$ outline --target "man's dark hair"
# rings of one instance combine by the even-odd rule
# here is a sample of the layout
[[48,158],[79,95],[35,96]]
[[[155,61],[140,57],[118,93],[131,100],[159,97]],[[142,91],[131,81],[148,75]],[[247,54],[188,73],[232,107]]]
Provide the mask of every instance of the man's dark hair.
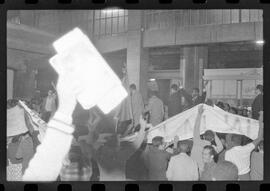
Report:
[[199,88],[193,88],[193,90],[197,92],[198,94],[199,92]]
[[178,86],[176,84],[172,84],[171,87],[172,90],[173,88],[176,92],[178,90]]
[[232,134],[231,139],[232,143],[235,145],[241,145],[242,141],[242,136],[237,134]]
[[263,85],[259,84],[256,86],[256,90],[257,88],[262,94],[263,92]]
[[224,103],[224,109],[226,104],[227,105],[230,111],[231,108],[229,104],[228,103]]
[[216,104],[219,108],[224,109],[224,103],[220,101]]
[[129,89],[133,89],[136,90],[136,85],[135,84],[131,84],[129,87],[131,88]]
[[210,150],[209,151],[210,156],[216,157],[214,156],[216,156],[216,152],[213,146],[210,145],[206,145],[205,147],[204,145],[204,149]]
[[210,141],[210,142],[214,140],[215,135],[214,135],[213,131],[209,130],[207,130],[206,132],[205,130],[204,136],[205,140]]
[[229,108],[235,112],[235,114],[238,114],[238,110],[234,107]]
[[214,104],[212,100],[211,99],[207,99],[205,103],[206,104],[210,106],[213,106]]
[[158,147],[163,144],[163,137],[159,136],[157,136],[152,139],[152,144],[154,147]]
[[214,180],[219,180],[223,181],[228,180],[238,180],[238,170],[237,166],[232,163],[233,162],[225,161],[220,161],[222,162],[218,162],[212,173],[212,178],[216,179]]

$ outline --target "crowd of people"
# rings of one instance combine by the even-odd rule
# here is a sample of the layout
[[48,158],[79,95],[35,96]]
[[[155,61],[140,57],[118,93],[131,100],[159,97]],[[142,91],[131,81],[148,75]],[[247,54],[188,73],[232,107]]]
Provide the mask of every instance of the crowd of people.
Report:
[[[203,106],[199,107],[193,134],[193,138],[186,140],[181,140],[176,136],[172,142],[166,143],[163,137],[154,137],[151,144],[147,143],[146,138],[148,126],[156,126],[165,120],[201,103],[214,104],[206,98],[205,88],[201,96],[198,88],[194,88],[191,95],[187,93],[183,87],[172,84],[168,102],[167,117],[164,104],[155,91],[149,91],[149,100],[145,107],[142,97],[134,84],[129,86],[130,94],[132,125],[123,123],[121,128],[125,131],[119,131],[119,118],[116,118],[114,114],[105,115],[97,108],[93,108],[88,111],[73,113],[73,123],[75,127],[71,148],[62,162],[60,172],[57,176],[57,180],[64,181],[133,180],[169,180],[173,181],[218,180],[263,180],[263,117],[262,86],[258,85],[256,89],[257,95],[252,105],[252,111],[249,116],[247,110],[238,110],[226,103],[218,102],[217,106],[228,112],[259,120],[260,127],[257,139],[251,140],[242,135],[217,133],[209,130],[200,136],[200,121],[204,111]],[[27,131],[17,135],[7,136],[7,180],[22,180],[22,176],[36,152],[39,143],[36,136],[37,132],[27,126],[27,116],[25,122]],[[39,114],[44,121],[49,122],[53,120],[57,111],[58,101],[62,97],[50,90],[45,99],[35,98],[27,105]],[[17,107],[22,110],[15,100],[9,100],[7,104],[7,110]],[[51,123],[48,123],[49,128]]]

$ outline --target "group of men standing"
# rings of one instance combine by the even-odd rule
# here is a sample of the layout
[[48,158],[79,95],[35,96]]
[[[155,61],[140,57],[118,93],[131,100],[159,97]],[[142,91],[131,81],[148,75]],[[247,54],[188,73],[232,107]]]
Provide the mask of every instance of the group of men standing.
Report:
[[[201,96],[198,88],[194,88],[191,95],[186,92],[184,88],[180,86],[180,89],[176,84],[172,84],[170,88],[170,93],[168,101],[168,118],[169,118],[180,113],[185,110],[192,107],[205,102],[206,95],[206,91],[204,90]],[[150,122],[153,126],[157,125],[163,121],[165,117],[164,105],[161,99],[157,97],[157,92],[151,91],[149,96],[148,109],[148,110],[150,114]],[[184,103],[183,101],[183,97],[185,101]]]

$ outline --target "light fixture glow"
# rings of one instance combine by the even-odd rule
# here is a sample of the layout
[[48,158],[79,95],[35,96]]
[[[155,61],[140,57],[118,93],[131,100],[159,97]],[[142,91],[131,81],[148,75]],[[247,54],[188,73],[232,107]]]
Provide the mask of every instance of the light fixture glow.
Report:
[[102,13],[107,14],[116,13],[120,11],[121,10],[123,9],[120,9],[116,7],[117,8],[113,8],[107,9],[102,10]]
[[157,81],[153,78],[152,78],[148,80],[152,82],[155,81]]
[[265,44],[264,43],[264,40],[258,40],[257,39],[256,44],[261,45]]

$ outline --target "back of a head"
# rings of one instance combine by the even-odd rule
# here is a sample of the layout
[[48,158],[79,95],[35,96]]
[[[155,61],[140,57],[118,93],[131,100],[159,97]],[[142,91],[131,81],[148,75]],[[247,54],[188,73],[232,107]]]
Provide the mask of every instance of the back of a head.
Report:
[[159,136],[157,136],[152,139],[152,144],[154,147],[158,147],[163,144],[163,137]]
[[233,162],[225,161],[220,161],[222,162],[218,162],[212,173],[212,179],[215,180],[221,181],[232,180],[238,180],[238,170],[237,166],[232,163]]
[[186,140],[182,140],[184,141],[179,141],[177,145],[178,151],[182,153],[188,153],[189,151],[189,142]]
[[234,134],[232,134],[231,139],[232,144],[235,146],[241,145],[242,141],[242,135]]
[[214,139],[214,135],[213,131],[209,130],[207,130],[206,132],[205,130],[204,136],[205,140],[210,141],[208,142],[212,142]]

